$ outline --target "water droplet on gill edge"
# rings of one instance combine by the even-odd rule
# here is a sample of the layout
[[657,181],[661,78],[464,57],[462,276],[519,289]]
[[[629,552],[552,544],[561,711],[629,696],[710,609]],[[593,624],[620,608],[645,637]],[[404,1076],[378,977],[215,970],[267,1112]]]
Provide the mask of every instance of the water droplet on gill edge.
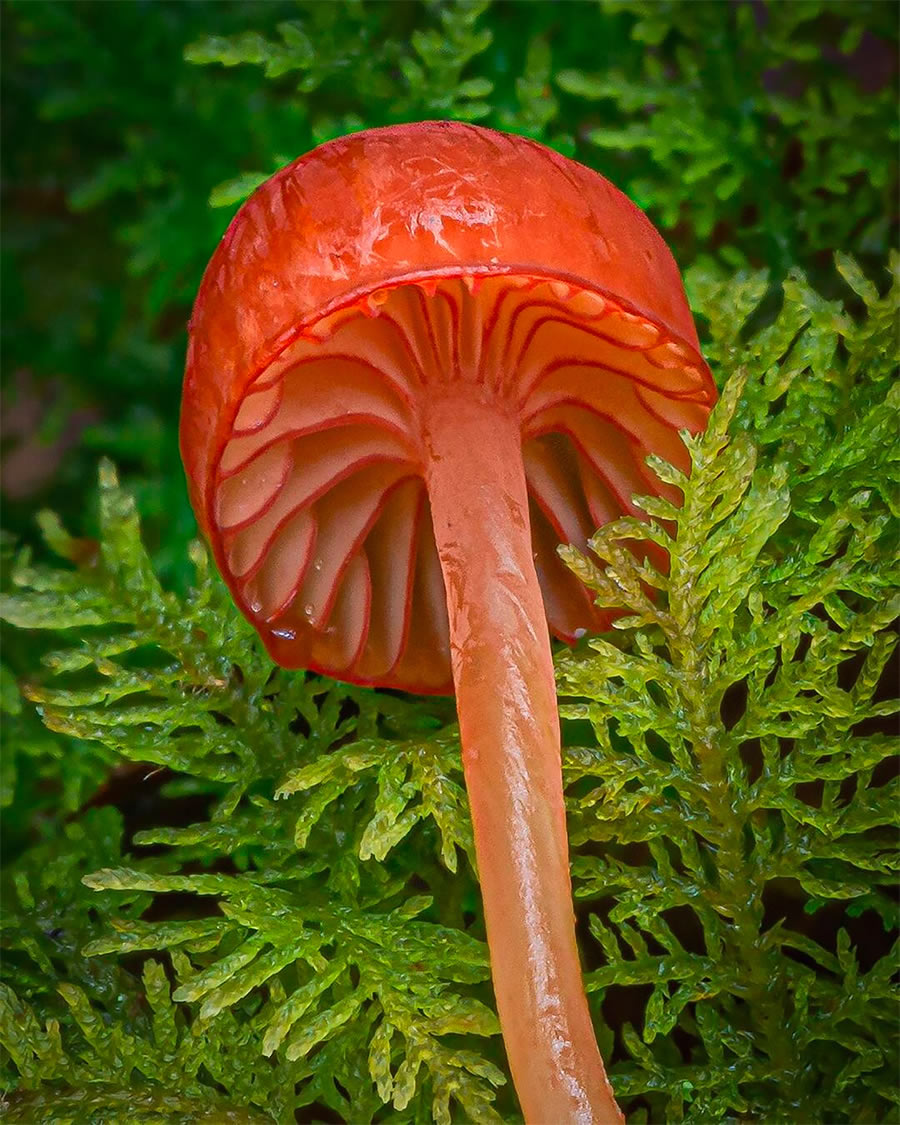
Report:
[[277,629],[272,629],[272,635],[286,640],[293,641],[296,637],[296,632],[290,628],[281,628]]
[[313,563],[313,567],[315,571],[321,571],[323,565],[323,561],[321,558],[317,558]]
[[306,617],[311,618],[313,614],[314,610],[314,606],[310,603],[304,606],[304,613]]

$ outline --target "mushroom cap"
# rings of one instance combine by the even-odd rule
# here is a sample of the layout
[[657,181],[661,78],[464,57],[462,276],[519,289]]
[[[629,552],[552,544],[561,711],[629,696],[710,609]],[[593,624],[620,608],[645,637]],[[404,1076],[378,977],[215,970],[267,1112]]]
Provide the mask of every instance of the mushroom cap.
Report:
[[288,165],[259,188],[236,215],[208,265],[191,319],[181,421],[181,447],[195,513],[238,604],[259,630],[273,658],[284,666],[309,667],[352,682],[436,692],[451,690],[446,611],[425,493],[422,413],[429,395],[459,393],[487,396],[521,419],[535,558],[552,632],[566,640],[609,622],[555,554],[560,541],[583,545],[594,528],[621,513],[640,515],[632,496],[667,491],[643,462],[653,452],[686,469],[689,461],[678,430],[702,430],[715,396],[676,265],[665,243],[642,212],[602,176],[530,140],[456,122],[426,122],[365,131],[324,144]]

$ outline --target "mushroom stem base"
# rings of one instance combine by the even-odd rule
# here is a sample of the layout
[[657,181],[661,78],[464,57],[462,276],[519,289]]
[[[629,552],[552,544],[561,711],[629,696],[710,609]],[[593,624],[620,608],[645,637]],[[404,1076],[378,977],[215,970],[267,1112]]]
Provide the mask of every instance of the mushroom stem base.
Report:
[[424,425],[426,475],[436,542],[445,584],[465,775],[472,816],[496,999],[508,1058],[524,1115],[529,1125],[603,1125],[622,1121],[598,1051],[582,983],[575,937],[561,773],[559,727],[549,635],[532,552],[527,492],[518,419],[495,404],[473,400],[471,386],[462,394],[451,393],[429,406]]

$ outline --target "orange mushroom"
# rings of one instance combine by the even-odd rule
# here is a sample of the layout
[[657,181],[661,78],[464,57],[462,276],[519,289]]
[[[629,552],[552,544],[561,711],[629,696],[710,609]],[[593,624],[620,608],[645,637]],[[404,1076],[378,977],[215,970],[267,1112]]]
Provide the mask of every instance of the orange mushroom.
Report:
[[556,553],[560,542],[584,546],[595,527],[634,508],[633,496],[667,491],[644,464],[651,451],[686,470],[689,460],[678,430],[702,430],[715,396],[674,260],[643,213],[601,176],[529,140],[459,123],[429,122],[360,132],[323,145],[275,174],[239,211],[208,266],[192,317],[181,425],[182,452],[197,518],[238,605],[258,630],[274,660],[361,684],[440,694],[455,689],[496,998],[511,1071],[527,1122],[553,1124],[621,1121],[598,1051],[581,979],[574,929],[550,633],[567,641],[609,623]]

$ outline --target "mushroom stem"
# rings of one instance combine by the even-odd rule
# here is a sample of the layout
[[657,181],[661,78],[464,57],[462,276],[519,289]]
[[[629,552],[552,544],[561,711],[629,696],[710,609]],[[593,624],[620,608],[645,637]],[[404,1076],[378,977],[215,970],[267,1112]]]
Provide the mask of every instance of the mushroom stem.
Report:
[[562,784],[558,716],[549,634],[533,556],[519,419],[502,403],[473,400],[471,386],[463,394],[449,392],[428,406],[423,422],[426,476],[436,543],[444,578],[466,783],[470,803],[496,999],[507,1055],[525,1119],[531,1125],[603,1125],[622,1121],[597,1047],[583,987],[575,936]]

